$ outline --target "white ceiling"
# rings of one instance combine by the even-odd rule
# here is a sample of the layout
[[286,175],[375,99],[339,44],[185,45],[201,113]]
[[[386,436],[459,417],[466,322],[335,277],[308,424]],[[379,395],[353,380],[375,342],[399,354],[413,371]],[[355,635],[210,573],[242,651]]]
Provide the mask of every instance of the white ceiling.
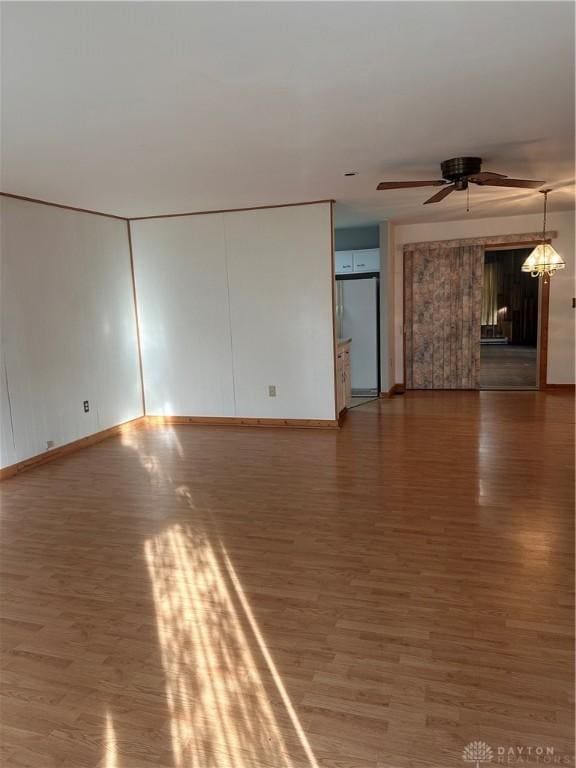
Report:
[[[465,193],[453,194],[442,204],[421,207],[433,189],[376,192],[379,180],[439,178],[439,161],[468,153],[486,158],[484,168],[520,177],[544,179],[559,191],[550,198],[551,209],[572,208],[574,195],[574,6],[571,2],[193,3],[40,3],[2,3],[2,191],[130,216],[336,198],[338,226],[352,226],[384,219],[415,220],[455,219],[465,217]],[[473,188],[471,216],[507,215],[541,210],[541,196],[532,191]],[[344,178],[346,171],[357,171],[359,176]]]

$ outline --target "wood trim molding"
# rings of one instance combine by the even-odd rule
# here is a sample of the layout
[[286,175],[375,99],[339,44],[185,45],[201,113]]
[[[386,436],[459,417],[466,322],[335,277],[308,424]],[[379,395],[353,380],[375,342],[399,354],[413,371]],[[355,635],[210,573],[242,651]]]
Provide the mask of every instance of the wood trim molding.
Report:
[[402,373],[403,381],[402,385],[406,388],[407,378],[407,368],[406,345],[406,259],[403,252],[402,259],[402,325],[401,329],[402,337]]
[[141,427],[145,425],[145,417],[141,416],[110,428],[62,445],[12,465],[0,469],[0,482],[29,469],[51,462],[79,450],[107,439]]
[[332,311],[333,349],[334,390],[334,415],[340,424],[340,415],[338,411],[338,366],[337,362],[338,352],[338,346],[336,322],[336,296],[335,263],[334,216],[334,205],[331,201],[330,208],[330,215],[331,241],[330,252],[331,274],[331,289]]
[[547,384],[540,388],[548,392],[553,392],[574,393],[576,390],[576,384]]
[[538,368],[537,372],[538,378],[538,389],[546,389],[547,383],[548,340],[549,313],[550,291],[550,277],[546,278],[535,278],[540,280],[538,310],[539,335],[538,342]]
[[39,199],[19,195],[5,192],[0,192],[0,196],[52,207],[95,215],[124,221],[128,221],[128,218],[116,215],[88,209],[76,207],[69,205],[61,204]]
[[146,415],[146,409],[144,379],[142,355],[140,325],[134,267],[133,250],[130,221],[126,221],[129,252],[131,276],[136,329],[137,343],[137,348],[141,389],[141,396],[143,415]]
[[[489,245],[485,247],[485,250],[493,251],[508,250],[523,248],[533,248],[537,243],[542,241],[541,238],[537,241],[529,240],[509,242]],[[552,242],[551,238],[547,237],[545,241],[548,245]]]
[[[543,233],[541,232],[526,233],[503,235],[498,235],[470,238],[459,238],[436,241],[427,241],[408,243],[403,244],[403,252],[424,248],[430,249],[447,247],[452,248],[479,245],[483,246],[488,249],[501,246],[509,248],[514,247],[528,247],[534,244],[542,241]],[[546,237],[547,241],[557,237],[558,235],[557,231],[546,231]]]
[[405,385],[400,383],[396,383],[387,391],[380,393],[380,398],[389,399],[396,395],[400,395],[404,394],[406,390]]
[[180,217],[224,213],[228,213],[279,208],[304,206],[330,203],[335,204],[335,199],[323,199],[317,200],[244,207],[228,209],[217,209],[177,213],[146,215],[148,216],[127,217],[69,205],[57,203],[41,199],[29,197],[7,192],[0,192],[0,196],[53,207],[79,212],[106,217],[129,222],[151,219]]
[[185,424],[211,426],[235,426],[258,427],[280,427],[303,428],[328,428],[333,429],[339,426],[338,420],[302,419],[258,418],[234,417],[188,416],[162,416],[146,415],[146,426],[153,426]]
[[390,399],[396,395],[400,395],[405,393],[405,389],[404,384],[396,383],[388,390],[380,393],[379,397],[383,399]]
[[276,204],[226,209],[220,209],[197,211],[179,213],[161,214],[134,217],[130,217],[129,221],[139,221],[143,220],[180,217],[203,215],[223,213],[228,213],[279,208],[294,207],[309,205],[313,205],[330,203],[332,204],[336,201],[332,199],[320,199],[322,200],[304,201],[300,202]]

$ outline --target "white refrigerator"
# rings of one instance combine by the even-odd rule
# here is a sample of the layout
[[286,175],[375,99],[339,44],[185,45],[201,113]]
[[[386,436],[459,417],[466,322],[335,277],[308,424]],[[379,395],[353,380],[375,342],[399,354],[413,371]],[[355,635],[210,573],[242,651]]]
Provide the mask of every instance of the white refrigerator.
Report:
[[378,350],[379,336],[378,291],[379,281],[377,277],[351,278],[337,280],[337,315],[339,339],[352,338],[350,355],[351,359],[351,386],[353,395],[377,395],[379,385],[379,357]]

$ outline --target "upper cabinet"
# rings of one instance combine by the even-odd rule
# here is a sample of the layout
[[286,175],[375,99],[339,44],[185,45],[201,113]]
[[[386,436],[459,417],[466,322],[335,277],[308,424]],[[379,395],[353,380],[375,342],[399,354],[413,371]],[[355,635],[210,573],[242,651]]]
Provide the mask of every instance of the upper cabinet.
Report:
[[379,249],[365,249],[353,251],[335,251],[335,271],[337,275],[357,273],[371,273],[380,271],[380,254]]
[[335,251],[335,270],[336,274],[344,274],[353,272],[353,251]]
[[360,272],[380,272],[380,254],[379,249],[365,249],[367,250],[355,251],[353,253],[353,271],[357,273]]

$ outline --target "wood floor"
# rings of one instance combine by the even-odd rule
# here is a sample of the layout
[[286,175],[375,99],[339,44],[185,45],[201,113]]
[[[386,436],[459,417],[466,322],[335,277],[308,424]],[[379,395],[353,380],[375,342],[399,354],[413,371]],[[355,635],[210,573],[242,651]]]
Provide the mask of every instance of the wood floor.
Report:
[[525,762],[497,759],[499,748],[552,749],[559,765],[572,764],[573,496],[573,417],[571,396],[539,392],[415,393],[354,408],[341,431],[177,426],[133,431],[7,481],[2,485],[1,766],[9,768],[400,768],[466,766],[461,753],[469,741],[483,740],[493,749],[494,763],[536,765],[536,752]]

